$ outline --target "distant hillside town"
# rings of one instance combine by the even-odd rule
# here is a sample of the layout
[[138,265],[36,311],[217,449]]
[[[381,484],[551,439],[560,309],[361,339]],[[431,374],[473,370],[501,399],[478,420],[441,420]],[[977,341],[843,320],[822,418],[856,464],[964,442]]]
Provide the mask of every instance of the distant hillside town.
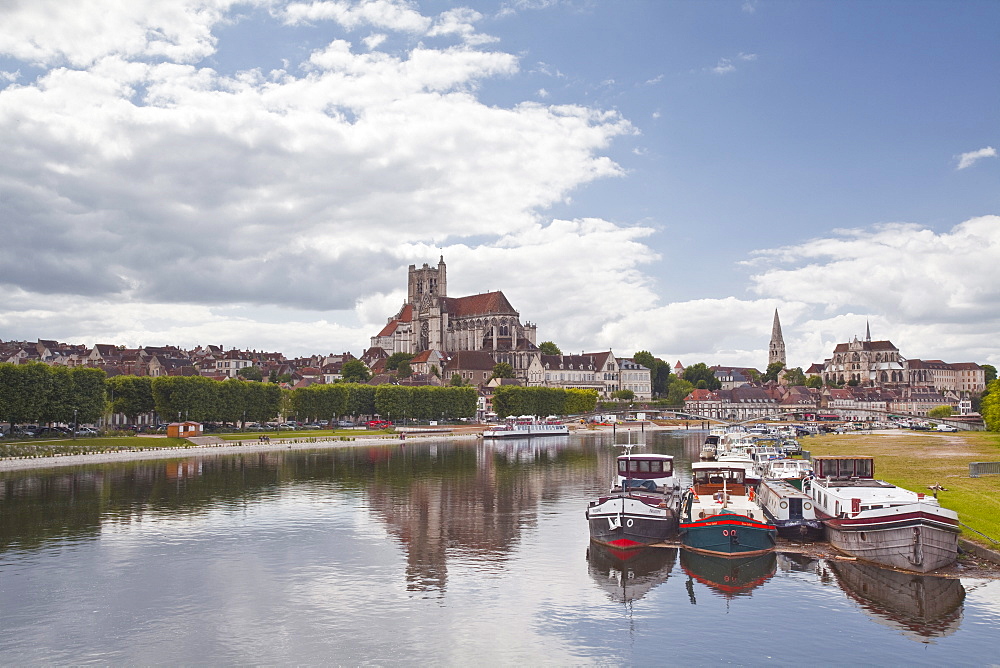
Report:
[[279,352],[230,349],[209,345],[188,350],[173,346],[143,346],[132,348],[112,344],[80,345],[40,339],[36,342],[0,341],[0,362],[95,367],[112,376],[203,376],[218,380],[240,377],[277,383],[289,389],[343,381],[345,364],[360,362],[367,371],[362,379],[371,384],[432,385],[469,385],[486,395],[501,384],[595,390],[601,399],[626,398],[639,402],[667,396],[666,387],[682,379],[671,395],[688,413],[721,420],[742,420],[782,413],[814,417],[824,412],[861,420],[893,412],[922,416],[935,407],[948,406],[960,415],[970,415],[987,382],[986,368],[972,362],[957,363],[904,358],[890,341],[871,341],[870,327],[863,338],[836,345],[830,358],[803,371],[786,369],[786,352],[777,310],[774,314],[767,372],[741,367],[669,364],[646,353],[640,358],[619,356],[611,351],[565,355],[552,342],[537,344],[537,325],[520,320],[520,315],[500,290],[456,298],[447,295],[447,268],[442,256],[436,266],[408,267],[407,300],[372,339],[370,347],[357,358],[349,352],[289,358]]

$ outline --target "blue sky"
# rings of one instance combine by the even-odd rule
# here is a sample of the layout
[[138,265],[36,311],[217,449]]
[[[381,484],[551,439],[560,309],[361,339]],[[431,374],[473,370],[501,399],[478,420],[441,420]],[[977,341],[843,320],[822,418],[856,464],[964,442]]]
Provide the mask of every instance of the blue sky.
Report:
[[707,2],[559,0],[433,1],[136,0],[124,8],[112,0],[39,0],[0,8],[0,212],[5,239],[0,255],[0,338],[136,345],[211,344],[301,353],[361,351],[405,299],[405,266],[447,259],[451,296],[502,289],[523,318],[568,352],[610,349],[625,356],[643,348],[670,360],[764,367],[773,311],[780,310],[790,365],[807,367],[871,324],[874,339],[891,339],[906,357],[1000,364],[1000,293],[993,269],[1000,259],[998,2]]

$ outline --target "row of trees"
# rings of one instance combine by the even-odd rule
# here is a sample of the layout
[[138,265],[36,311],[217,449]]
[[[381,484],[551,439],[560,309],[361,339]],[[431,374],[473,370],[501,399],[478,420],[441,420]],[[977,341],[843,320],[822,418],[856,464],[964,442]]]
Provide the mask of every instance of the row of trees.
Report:
[[493,398],[493,410],[500,417],[515,415],[568,415],[594,412],[597,403],[598,395],[597,390],[567,389],[540,387],[527,387],[504,385],[496,388]]
[[18,365],[5,363],[0,365],[0,418],[12,424],[33,422],[44,423],[56,422],[73,424],[75,420],[84,423],[96,421],[105,411],[106,375],[101,369],[53,367],[38,362]]
[[100,369],[55,367],[39,363],[21,365],[0,364],[0,419],[13,424],[34,423],[92,423],[111,413],[123,413],[130,422],[137,423],[140,416],[154,412],[164,420],[183,419],[204,422],[266,422],[280,415],[295,416],[301,420],[331,420],[341,416],[381,415],[397,419],[449,419],[476,415],[477,391],[470,387],[409,387],[386,385],[376,387],[355,383],[317,385],[288,391],[275,384],[236,379],[222,382],[198,376],[184,377],[161,377],[117,376],[110,378]]
[[340,416],[377,415],[396,420],[409,419],[426,420],[449,419],[473,417],[476,411],[477,391],[472,387],[405,386],[391,385],[376,386],[339,383],[330,385],[315,385],[294,390],[290,394],[289,406],[291,413],[301,420],[328,421]]

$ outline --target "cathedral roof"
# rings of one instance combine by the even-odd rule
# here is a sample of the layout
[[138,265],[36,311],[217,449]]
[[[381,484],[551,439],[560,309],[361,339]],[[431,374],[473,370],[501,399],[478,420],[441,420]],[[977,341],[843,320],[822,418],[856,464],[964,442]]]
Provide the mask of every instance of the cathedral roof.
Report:
[[390,336],[395,332],[398,326],[399,321],[394,319],[388,322],[384,328],[379,332],[378,337]]
[[[860,342],[861,350],[872,351],[899,351],[890,341],[864,341]],[[840,343],[835,347],[834,352],[836,353],[851,352],[851,343]]]
[[441,298],[442,309],[455,317],[470,317],[480,315],[490,315],[495,314],[516,315],[517,313],[502,292],[497,291],[456,298]]

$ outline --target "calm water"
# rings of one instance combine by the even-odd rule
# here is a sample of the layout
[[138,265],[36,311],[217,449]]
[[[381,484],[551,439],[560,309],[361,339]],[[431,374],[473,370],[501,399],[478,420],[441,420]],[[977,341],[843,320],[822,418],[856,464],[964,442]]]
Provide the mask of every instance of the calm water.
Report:
[[[400,446],[191,458],[5,474],[0,479],[0,664],[510,664],[984,665],[1000,661],[1000,581],[950,580],[905,576],[846,563],[773,555],[743,562],[720,562],[673,549],[650,549],[624,562],[600,551],[590,551],[584,510],[589,499],[607,488],[615,452],[610,435],[500,444],[416,440]],[[702,434],[679,438],[659,433],[646,435],[647,450],[676,455],[682,472],[699,451]]]

